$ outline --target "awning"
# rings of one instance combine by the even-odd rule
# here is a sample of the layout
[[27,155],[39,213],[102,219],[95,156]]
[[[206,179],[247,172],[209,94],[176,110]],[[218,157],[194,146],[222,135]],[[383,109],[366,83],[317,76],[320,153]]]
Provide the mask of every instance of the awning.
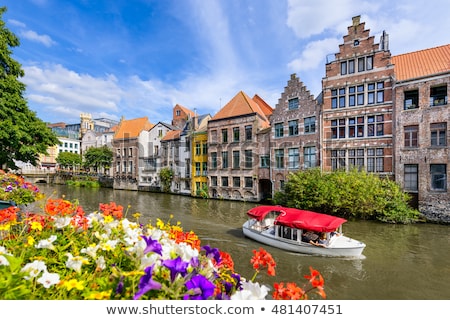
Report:
[[251,218],[253,218],[260,221],[261,220],[269,213],[273,211],[279,212],[281,213],[285,208],[281,206],[267,205],[265,206],[258,206],[248,210],[247,215]]

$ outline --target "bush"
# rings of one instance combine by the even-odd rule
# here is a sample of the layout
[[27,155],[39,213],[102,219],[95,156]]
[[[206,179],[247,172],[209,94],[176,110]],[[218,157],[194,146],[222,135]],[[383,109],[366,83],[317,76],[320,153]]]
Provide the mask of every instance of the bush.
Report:
[[410,223],[418,220],[420,213],[409,206],[409,195],[401,190],[400,186],[393,181],[386,178],[382,178],[375,174],[359,171],[355,169],[348,172],[342,171],[336,171],[325,173],[318,168],[291,173],[285,185],[284,191],[275,193],[274,202],[281,205],[303,209],[317,211],[340,216],[347,218],[373,219],[385,222],[396,223]]

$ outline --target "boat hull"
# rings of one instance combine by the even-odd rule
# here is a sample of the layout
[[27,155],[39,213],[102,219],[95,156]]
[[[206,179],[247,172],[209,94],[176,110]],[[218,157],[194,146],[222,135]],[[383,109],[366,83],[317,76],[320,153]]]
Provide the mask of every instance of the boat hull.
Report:
[[250,220],[243,224],[243,234],[247,237],[261,243],[284,250],[292,252],[305,254],[326,256],[339,257],[361,257],[365,247],[364,243],[358,241],[343,235],[334,237],[328,246],[324,247],[314,245],[300,241],[293,240],[277,237],[267,229],[262,231],[253,229],[249,226],[251,225]]

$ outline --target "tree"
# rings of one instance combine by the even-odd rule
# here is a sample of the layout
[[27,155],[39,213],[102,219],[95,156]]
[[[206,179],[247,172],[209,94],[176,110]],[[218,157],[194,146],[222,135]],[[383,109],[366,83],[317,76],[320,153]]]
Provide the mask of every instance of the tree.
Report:
[[48,154],[47,147],[59,144],[56,134],[51,131],[42,120],[37,117],[36,113],[30,110],[24,97],[25,85],[17,79],[26,75],[21,68],[20,63],[11,58],[12,52],[11,48],[19,46],[20,42],[18,38],[9,30],[5,26],[2,16],[7,11],[6,7],[0,7],[0,168],[5,169],[9,168],[16,169],[15,160],[26,162],[36,165],[38,163],[40,154]]
[[99,168],[109,169],[113,159],[113,152],[106,146],[97,148],[95,147],[88,148],[84,153],[84,167],[89,168],[93,168],[97,172]]
[[79,154],[70,152],[60,152],[57,157],[56,160],[59,165],[64,168],[70,167],[70,168],[74,169],[76,165],[81,165],[82,161],[81,157]]
[[173,176],[173,172],[170,168],[166,167],[161,169],[159,174],[161,183],[162,185],[162,191],[167,193],[170,192],[170,187],[172,182]]

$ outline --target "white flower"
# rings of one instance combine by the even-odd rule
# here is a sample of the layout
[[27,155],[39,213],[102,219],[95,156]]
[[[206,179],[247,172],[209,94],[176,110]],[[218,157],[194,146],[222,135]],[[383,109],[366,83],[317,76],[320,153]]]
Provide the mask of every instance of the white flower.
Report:
[[21,270],[21,271],[25,273],[29,273],[29,276],[28,276],[23,277],[27,280],[38,276],[41,271],[47,272],[47,268],[44,262],[42,261],[36,260],[31,263],[26,264]]
[[76,272],[80,272],[83,264],[88,264],[88,260],[86,258],[79,256],[73,257],[71,253],[66,253],[66,257],[67,255],[69,258],[66,262],[66,267],[67,267],[76,271]]
[[38,244],[35,245],[35,247],[39,249],[40,248],[44,248],[52,250],[55,248],[53,244],[54,241],[56,241],[57,237],[56,235],[53,235],[48,238],[49,239],[41,240],[40,240]]
[[105,260],[103,256],[101,256],[96,260],[97,268],[101,269],[99,270],[103,270],[107,267],[106,266]]
[[71,220],[71,218],[66,216],[67,217],[62,217],[58,216],[54,221],[54,225],[57,229],[61,229],[70,224]]
[[260,284],[259,283],[247,282],[243,282],[242,285],[242,290],[235,293],[229,298],[232,300],[264,300],[269,290],[269,288],[264,285],[260,286]]
[[117,245],[118,241],[119,240],[107,240],[107,241],[101,244],[100,245],[101,249],[105,251],[110,251],[114,250]]
[[5,266],[9,266],[9,262],[4,255],[0,255],[0,266],[4,265]]
[[51,286],[59,283],[60,279],[59,274],[55,273],[52,273],[44,272],[42,276],[36,281],[40,283],[46,288],[52,287]]
[[84,253],[90,256],[95,259],[97,255],[97,251],[99,248],[99,246],[94,244],[91,244],[90,246],[86,248],[83,248],[79,251],[82,253]]

